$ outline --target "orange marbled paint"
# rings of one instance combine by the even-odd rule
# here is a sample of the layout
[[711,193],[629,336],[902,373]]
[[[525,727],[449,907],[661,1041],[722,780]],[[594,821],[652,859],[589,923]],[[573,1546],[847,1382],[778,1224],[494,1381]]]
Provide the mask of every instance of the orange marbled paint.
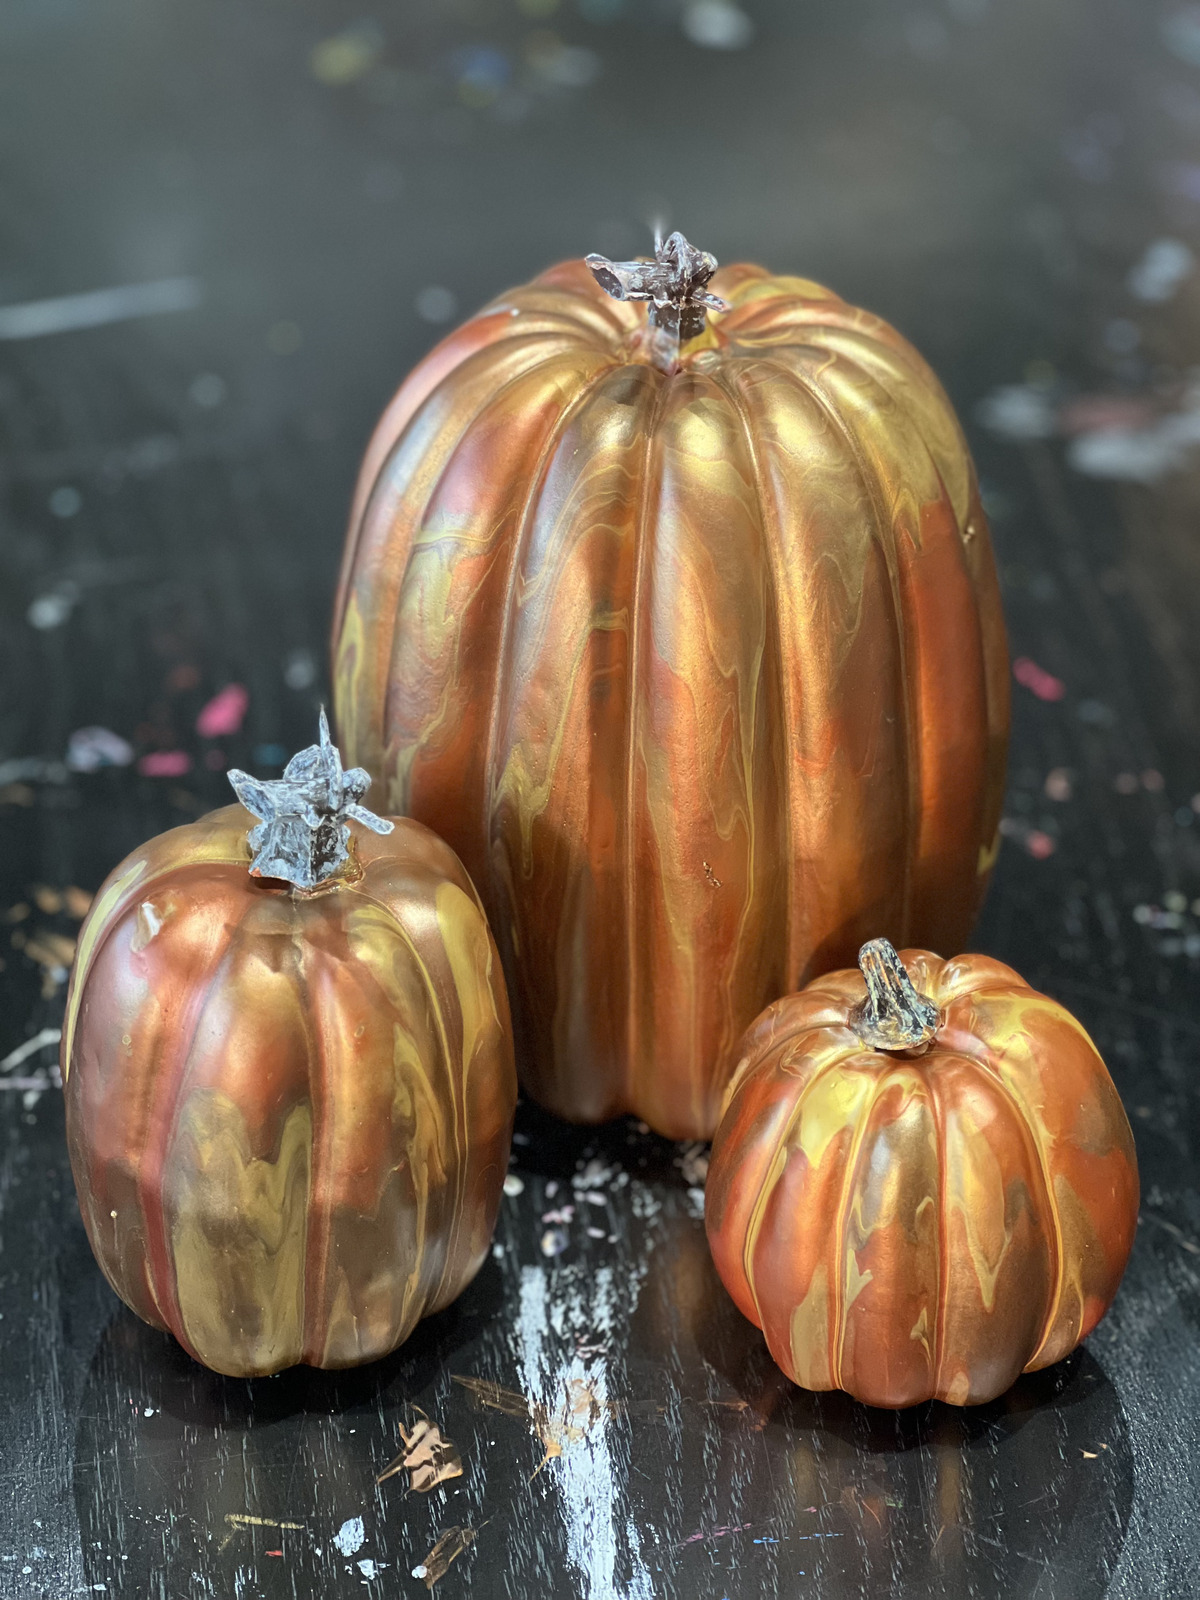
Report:
[[917,989],[939,1008],[937,1032],[928,1053],[912,1058],[866,1048],[849,1025],[866,988],[858,971],[836,972],[773,1004],[748,1030],[713,1148],[706,1197],[706,1225],[717,1270],[742,1312],[763,1329],[772,1356],[790,1378],[809,1389],[843,1388],[865,1403],[899,1408],[935,1397],[957,1404],[981,1403],[1003,1392],[1021,1372],[1043,1368],[1065,1355],[1092,1330],[1114,1298],[1132,1245],[1138,1210],[1138,1169],[1129,1124],[1109,1074],[1088,1035],[1069,1013],[999,962],[976,955],[948,960],[914,949],[900,956]]
[[94,1253],[117,1294],[146,1321],[171,1331],[196,1358],[222,1373],[257,1376],[297,1363],[336,1368],[380,1357],[402,1342],[419,1318],[449,1303],[475,1274],[487,1254],[506,1169],[516,1089],[510,1021],[497,953],[471,882],[450,849],[419,823],[402,819],[384,839],[356,827],[350,871],[311,893],[248,874],[250,814],[236,804],[152,840],[118,866],[101,889],[81,933],[61,1046],[68,1142],[80,1207]]
[[1001,803],[1008,724],[1007,652],[989,538],[970,458],[952,409],[928,366],[891,327],[812,283],[735,265],[710,285],[729,303],[668,376],[646,359],[644,308],[606,298],[581,262],[559,266],[480,312],[419,364],[386,411],[367,450],[353,506],[334,627],[335,707],[344,750],[383,784],[388,808],[425,820],[452,843],[480,888],[505,963],[525,1083],[542,1104],[569,1118],[592,1121],[630,1110],[670,1136],[709,1137],[742,1030],[767,1001],[848,960],[871,934],[953,948],[964,942],[986,886]]

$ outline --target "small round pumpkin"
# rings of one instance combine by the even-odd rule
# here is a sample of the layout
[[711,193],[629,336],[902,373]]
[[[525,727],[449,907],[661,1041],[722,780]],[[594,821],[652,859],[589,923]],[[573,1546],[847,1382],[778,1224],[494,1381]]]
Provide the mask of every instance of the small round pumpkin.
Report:
[[813,282],[741,264],[724,269],[675,234],[649,263],[568,262],[496,300],[441,343],[409,376],[385,412],[366,453],[352,509],[333,635],[336,716],[346,752],[383,784],[387,807],[436,826],[478,883],[504,959],[526,1086],[551,1111],[584,1122],[631,1111],[670,1137],[710,1138],[741,1033],[767,1002],[848,961],[871,933],[951,949],[964,943],[988,881],[1002,798],[1008,719],[1007,652],[988,530],[969,453],[950,403],[925,361],[892,327]]
[[1095,1327],[1116,1293],[1134,1238],[1138,1206],[1137,1165],[1129,1123],[1109,1074],[1087,1033],[1068,1012],[997,961],[969,954],[948,961],[921,950],[896,951],[882,939],[863,947],[859,971],[835,972],[769,1007],[747,1032],[709,1165],[705,1223],[718,1272],[742,1312],[762,1328],[772,1356],[787,1375],[809,1390],[843,1389],[868,1404],[898,1408],[935,1397],[958,1405],[985,1402],[1003,1392],[1021,1372],[1044,1368],[1067,1354]]
[[451,849],[416,821],[378,819],[358,803],[370,780],[365,772],[343,772],[322,717],[322,743],[292,759],[281,780],[263,783],[233,772],[235,788],[261,820],[236,804],[155,838],[118,865],[99,893],[80,936],[61,1044],[68,1142],[80,1207],[95,1256],[116,1293],[145,1321],[172,1332],[193,1356],[221,1373],[258,1376],[298,1363],[337,1368],[380,1357],[402,1343],[419,1318],[449,1303],[475,1275],[489,1247],[506,1169],[516,1090],[510,1022],[498,957],[473,885]]

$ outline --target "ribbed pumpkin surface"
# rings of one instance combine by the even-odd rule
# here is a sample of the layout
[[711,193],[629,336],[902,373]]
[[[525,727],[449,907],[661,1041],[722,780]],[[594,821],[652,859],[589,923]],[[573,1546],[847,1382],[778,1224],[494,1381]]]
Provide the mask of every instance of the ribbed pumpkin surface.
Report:
[[248,875],[250,814],[233,805],[149,842],[110,875],[82,930],[61,1045],[69,1147],[83,1219],[94,1251],[113,1288],[145,1321],[170,1330],[195,1357],[221,1372],[243,1375],[273,1372],[297,1362],[333,1368],[373,1359],[400,1344],[419,1318],[451,1301],[480,1268],[490,1241],[506,1167],[516,1088],[508,1012],[497,955],[472,886],[450,850],[416,822],[401,820],[387,839],[359,830],[355,842],[359,877],[306,895]]
[[644,309],[605,298],[581,264],[566,264],[490,306],[437,347],[401,387],[370,443],[354,503],[334,631],[336,709],[344,752],[385,786],[388,808],[421,818],[450,840],[482,891],[509,977],[522,1073],[532,1093],[555,1112],[584,1121],[631,1110],[671,1136],[710,1136],[737,1037],[766,1001],[849,959],[868,936],[959,947],[985,889],[1001,800],[1008,711],[1005,642],[988,534],[968,453],[949,403],[926,364],[892,328],[812,283],[741,265],[719,272],[711,287],[730,303],[666,376],[643,356]]
[[1116,1293],[1137,1227],[1138,1179],[1132,1136],[1118,1094],[1089,1036],[1068,1013],[997,961],[973,955],[948,961],[911,949],[901,957],[915,986],[941,1011],[933,1047],[914,1060],[865,1048],[847,1024],[865,989],[857,971],[834,973],[770,1007],[749,1031],[712,1152],[706,1195],[706,1222],[716,1267],[742,1312],[762,1328],[773,1358],[794,1381],[812,1390],[843,1388],[866,1403],[897,1408],[935,1397],[960,1405],[990,1400],[1021,1374],[1064,1357],[1096,1325]]

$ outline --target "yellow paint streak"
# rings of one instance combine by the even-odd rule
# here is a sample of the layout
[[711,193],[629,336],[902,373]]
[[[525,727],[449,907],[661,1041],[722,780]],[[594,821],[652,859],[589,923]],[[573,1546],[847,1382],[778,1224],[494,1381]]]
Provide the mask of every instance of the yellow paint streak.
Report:
[[843,1312],[849,1309],[862,1291],[873,1279],[873,1272],[869,1269],[865,1272],[860,1271],[856,1254],[851,1250],[846,1251],[845,1287]]
[[829,1294],[827,1268],[822,1262],[813,1273],[808,1293],[792,1313],[790,1328],[791,1347],[796,1379],[803,1387],[818,1390],[828,1389],[833,1380],[829,1346]]
[[[344,749],[353,752],[353,760],[364,765],[377,777],[381,753],[379,739],[369,715],[364,715],[365,697],[362,692],[367,644],[363,619],[355,591],[351,589],[339,633],[334,672],[334,695],[337,712],[337,731],[339,742]],[[388,805],[396,805],[394,797],[389,795]]]
[[455,985],[462,1022],[462,1079],[464,1083],[481,1040],[494,1036],[499,1025],[491,983],[491,950],[486,924],[475,902],[459,886],[447,881],[437,886],[436,911],[440,933]]
[[848,1129],[861,1134],[871,1098],[875,1092],[876,1080],[870,1073],[845,1069],[835,1066],[813,1081],[806,1092],[796,1142],[811,1165],[816,1168],[823,1162],[832,1142]]
[[991,871],[998,857],[1001,841],[1001,835],[998,828],[990,845],[986,843],[981,844],[979,854],[977,869],[977,875],[982,876]]
[[604,632],[618,631],[627,627],[627,614],[623,610],[613,614],[597,616],[592,619],[591,630],[581,630],[569,670],[564,676],[564,688],[559,702],[560,712],[552,737],[547,743],[535,746],[531,741],[521,740],[510,752],[492,799],[493,815],[508,800],[519,823],[522,847],[522,870],[527,877],[532,871],[532,835],[534,823],[548,805],[569,723],[575,685],[589,648],[591,631]]
[[[247,1374],[277,1371],[299,1360],[303,1348],[305,1251],[312,1162],[312,1114],[308,1104],[296,1105],[283,1124],[278,1155],[272,1162],[252,1156],[242,1111],[227,1096],[208,1090],[195,1092],[186,1103],[167,1159],[179,1203],[172,1220],[171,1243],[180,1312],[187,1338],[200,1359],[217,1369]],[[255,1320],[231,1325],[230,1307],[254,1307]]]

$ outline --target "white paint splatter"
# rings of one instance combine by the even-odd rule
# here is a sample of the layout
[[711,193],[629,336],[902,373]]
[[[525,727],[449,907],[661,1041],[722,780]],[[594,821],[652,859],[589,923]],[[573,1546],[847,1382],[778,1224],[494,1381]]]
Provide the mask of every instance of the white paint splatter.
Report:
[[0,340],[20,340],[100,326],[150,315],[194,310],[200,303],[203,293],[201,282],[193,277],[181,277],[112,288],[0,307]]
[[119,735],[102,726],[90,726],[74,730],[69,737],[65,763],[70,771],[91,772],[110,766],[123,767],[131,764],[134,757],[133,747]]
[[1152,484],[1187,465],[1191,453],[1200,443],[1200,392],[1189,392],[1183,410],[1165,415],[1150,425],[1138,428],[1114,427],[1081,432],[1067,447],[1067,460],[1075,470],[1092,477]]
[[[558,1268],[552,1300],[547,1270],[539,1265],[522,1268],[520,1310],[516,1331],[517,1354],[525,1391],[552,1418],[566,1415],[571,1395],[590,1395],[595,1403],[590,1420],[579,1418],[582,1436],[564,1440],[561,1455],[547,1462],[544,1470],[556,1488],[566,1533],[569,1560],[581,1576],[583,1600],[652,1600],[654,1586],[641,1554],[641,1539],[632,1521],[617,1525],[618,1480],[611,1441],[609,1350],[615,1333],[626,1326],[635,1307],[647,1264],[622,1262],[619,1268],[578,1262]],[[617,1583],[618,1558],[633,1574],[627,1586]]]
[[364,1521],[362,1517],[355,1517],[345,1521],[332,1541],[346,1557],[353,1556],[362,1546],[365,1541]]
[[15,1067],[45,1047],[59,1044],[61,1036],[61,1030],[57,1028],[44,1028],[36,1035],[7,1054],[0,1062],[0,1071],[7,1071]]
[[720,50],[734,50],[745,48],[752,40],[756,31],[752,19],[731,0],[689,0],[684,8],[681,20],[682,29],[688,39],[699,47]]
[[981,424],[997,435],[1014,441],[1025,441],[1053,437],[1057,427],[1055,407],[1050,396],[1042,389],[1026,384],[1000,386],[977,404],[975,414]]

